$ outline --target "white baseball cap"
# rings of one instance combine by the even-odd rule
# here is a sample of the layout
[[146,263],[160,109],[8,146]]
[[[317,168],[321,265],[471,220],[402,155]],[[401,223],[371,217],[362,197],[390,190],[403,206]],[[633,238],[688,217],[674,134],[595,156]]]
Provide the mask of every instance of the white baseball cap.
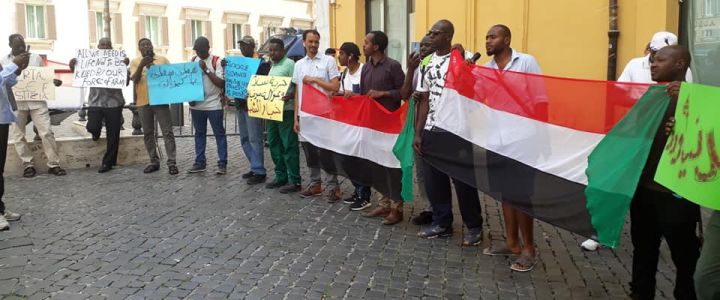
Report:
[[674,34],[670,32],[666,32],[658,32],[654,34],[649,44],[649,48],[653,51],[657,51],[661,49],[666,46],[673,45],[678,45],[678,37]]

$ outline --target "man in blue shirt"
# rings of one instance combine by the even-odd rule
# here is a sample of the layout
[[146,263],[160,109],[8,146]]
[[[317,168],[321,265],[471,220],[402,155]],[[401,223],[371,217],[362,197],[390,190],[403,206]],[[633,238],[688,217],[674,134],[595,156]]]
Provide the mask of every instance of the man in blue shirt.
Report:
[[9,100],[7,92],[9,88],[16,84],[16,76],[23,70],[28,67],[29,61],[29,53],[23,53],[14,57],[12,63],[5,66],[0,66],[0,230],[9,230],[9,225],[8,221],[20,220],[20,214],[14,213],[6,210],[2,197],[4,193],[4,179],[3,175],[7,151],[8,140],[9,125],[15,121],[15,117]]

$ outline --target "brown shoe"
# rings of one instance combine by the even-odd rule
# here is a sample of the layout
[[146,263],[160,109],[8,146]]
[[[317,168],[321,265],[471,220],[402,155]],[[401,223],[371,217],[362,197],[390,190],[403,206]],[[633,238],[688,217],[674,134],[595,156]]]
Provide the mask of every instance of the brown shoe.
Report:
[[322,189],[320,184],[318,183],[313,183],[308,186],[305,190],[300,193],[300,196],[303,198],[311,197],[320,195],[322,193]]
[[370,212],[362,213],[363,218],[364,217],[385,217],[389,215],[390,213],[390,208],[378,206]]
[[341,200],[342,193],[340,189],[337,187],[333,189],[328,191],[327,194],[327,199],[328,203],[335,203]]
[[389,213],[384,219],[381,224],[388,225],[393,225],[398,223],[402,221],[403,219],[403,212],[400,210],[396,208],[391,208]]

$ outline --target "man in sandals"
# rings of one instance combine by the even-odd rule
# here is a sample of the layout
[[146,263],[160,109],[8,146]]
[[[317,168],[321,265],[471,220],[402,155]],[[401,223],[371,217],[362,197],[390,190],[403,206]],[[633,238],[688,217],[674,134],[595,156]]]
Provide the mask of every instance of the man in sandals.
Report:
[[[497,255],[518,256],[511,266],[512,270],[520,272],[531,271],[534,267],[536,260],[535,246],[533,236],[533,217],[507,204],[506,200],[520,201],[524,197],[529,197],[532,193],[532,187],[534,183],[534,178],[532,173],[525,174],[519,172],[511,175],[515,180],[512,188],[499,187],[499,191],[502,202],[503,215],[505,223],[506,239],[506,245],[502,247],[484,249],[484,254],[493,256]],[[540,74],[541,70],[535,59],[530,55],[516,51],[510,47],[511,41],[511,31],[506,25],[494,25],[489,30],[486,36],[486,47],[487,55],[494,58],[484,66],[505,71]],[[492,155],[488,153],[488,163],[500,163],[504,164],[519,163],[498,155]],[[547,101],[542,99],[531,99],[533,109],[546,111]],[[492,171],[489,175],[492,184]],[[508,170],[513,168],[502,168]]]

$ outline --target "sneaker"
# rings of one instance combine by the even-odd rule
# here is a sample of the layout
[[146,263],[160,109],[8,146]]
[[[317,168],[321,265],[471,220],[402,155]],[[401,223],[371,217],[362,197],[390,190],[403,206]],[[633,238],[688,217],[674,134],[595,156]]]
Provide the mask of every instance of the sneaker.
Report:
[[358,201],[358,197],[357,193],[354,192],[350,197],[343,199],[343,202],[347,204],[352,204]]
[[205,172],[206,170],[206,166],[197,164],[194,164],[191,169],[186,172],[193,174],[191,173],[196,173]]
[[251,171],[243,174],[242,173],[242,178],[244,179],[248,179],[254,176],[255,174]]
[[104,165],[104,164],[98,169],[98,173],[105,173],[113,169],[112,168],[112,167],[108,165]]
[[0,215],[0,231],[10,230],[9,224],[5,217],[2,215]]
[[464,235],[462,246],[476,246],[481,244],[483,239],[483,237],[482,228],[468,228]]
[[587,240],[583,242],[580,246],[583,251],[598,251],[596,250],[600,247],[599,243],[591,239],[587,239]]
[[369,199],[364,199],[356,198],[356,201],[352,203],[348,208],[352,211],[358,211],[363,210],[370,207],[372,205]]
[[65,170],[59,167],[51,167],[53,168],[49,168],[48,173],[51,174],[58,176],[63,176],[67,174]]
[[300,195],[301,197],[305,198],[319,195],[322,193],[322,189],[320,184],[318,183],[313,183],[308,186]]
[[431,224],[432,222],[432,212],[427,211],[423,211],[417,216],[413,218],[412,218],[411,222],[415,225],[424,225]]
[[144,170],[143,169],[143,173],[152,173],[158,171],[160,169],[159,165],[156,165],[153,164],[146,166]]
[[281,182],[276,180],[272,182],[267,184],[265,187],[267,189],[276,189],[284,186],[288,183],[286,182]]
[[337,187],[328,190],[326,195],[328,203],[335,203],[341,200],[342,193],[340,189]]
[[21,216],[19,213],[17,213],[6,210],[4,216],[7,221],[15,221],[20,220]]
[[31,178],[36,176],[36,172],[37,173],[35,168],[31,166],[24,169],[23,173],[23,177],[27,178]]
[[447,237],[452,235],[452,228],[450,227],[447,228],[439,225],[435,225],[435,226],[428,227],[428,228],[417,233],[418,236],[422,238],[431,239],[439,237]]
[[216,172],[216,175],[225,175],[227,173],[227,169],[226,166],[222,165],[224,166],[218,166],[218,168]]
[[250,185],[254,185],[258,184],[263,183],[266,181],[266,175],[259,175],[255,174],[247,180],[247,184]]
[[293,193],[300,192],[302,189],[300,184],[289,184],[279,189],[278,192],[282,194],[288,194]]

